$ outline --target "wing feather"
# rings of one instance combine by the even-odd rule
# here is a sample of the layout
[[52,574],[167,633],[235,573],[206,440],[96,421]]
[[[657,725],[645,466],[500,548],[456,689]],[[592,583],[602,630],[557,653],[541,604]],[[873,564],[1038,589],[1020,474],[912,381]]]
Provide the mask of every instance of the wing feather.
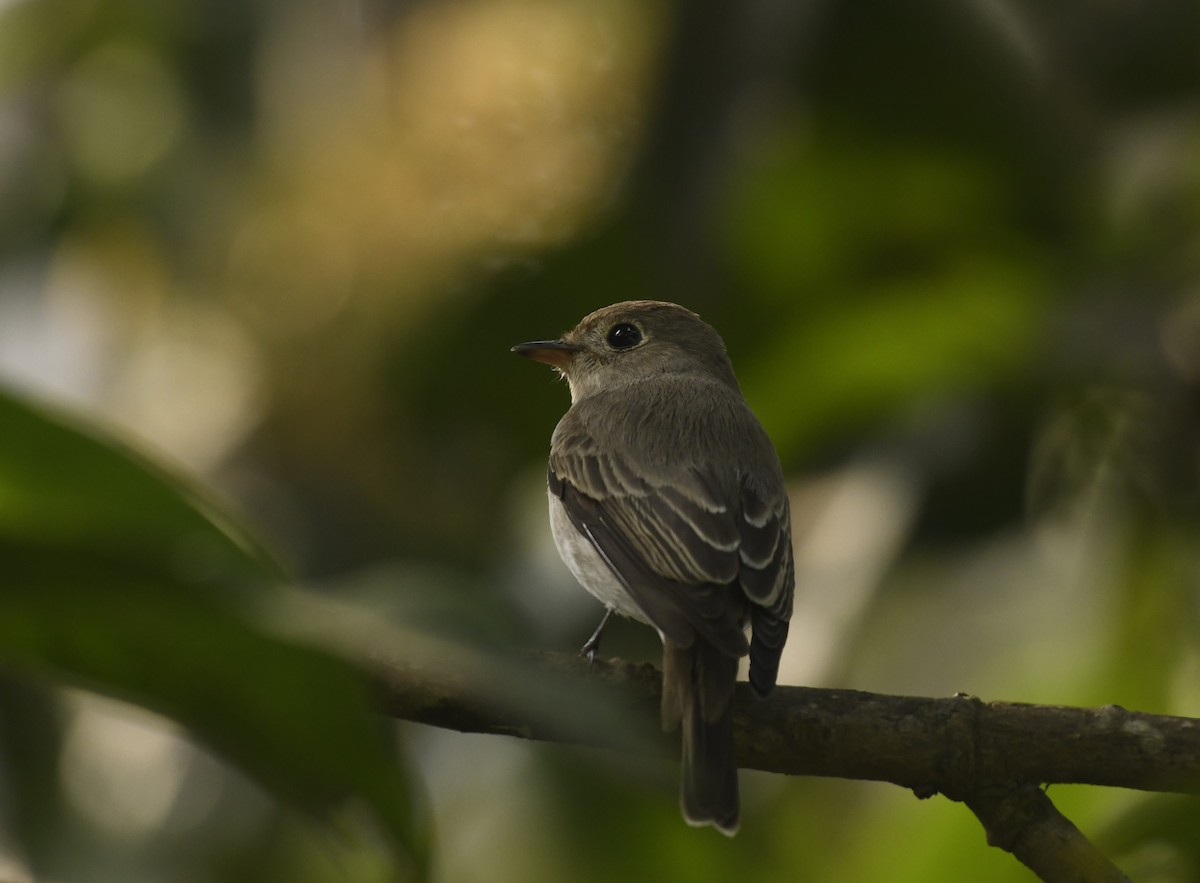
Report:
[[[791,612],[793,575],[788,504],[778,464],[768,439],[739,398],[722,408],[710,402],[713,430],[759,441],[750,463],[731,463],[712,455],[685,460],[629,446],[609,438],[616,429],[576,404],[557,428],[550,458],[549,483],[576,528],[592,543],[651,622],[674,643],[687,648],[699,637],[732,656],[751,655],[751,682],[760,694],[773,687]],[[637,420],[652,421],[659,413],[651,408]],[[753,641],[747,641],[744,625],[752,625]],[[657,410],[672,407],[670,400],[657,402]]]

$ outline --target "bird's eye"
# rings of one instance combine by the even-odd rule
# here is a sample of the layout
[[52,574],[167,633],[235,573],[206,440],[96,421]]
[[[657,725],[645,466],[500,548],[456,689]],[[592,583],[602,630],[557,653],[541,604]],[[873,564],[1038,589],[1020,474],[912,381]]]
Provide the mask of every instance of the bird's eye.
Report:
[[611,328],[606,337],[608,345],[617,350],[629,349],[639,344],[643,338],[642,331],[631,323],[619,323]]

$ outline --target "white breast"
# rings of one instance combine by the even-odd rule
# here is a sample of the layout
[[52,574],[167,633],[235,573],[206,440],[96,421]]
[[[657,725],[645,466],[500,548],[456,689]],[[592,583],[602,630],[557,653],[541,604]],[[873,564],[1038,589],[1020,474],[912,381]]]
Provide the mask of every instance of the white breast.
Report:
[[559,554],[579,583],[606,606],[623,615],[650,624],[648,619],[586,536],[579,532],[571,521],[561,500],[553,494],[548,494],[551,529]]

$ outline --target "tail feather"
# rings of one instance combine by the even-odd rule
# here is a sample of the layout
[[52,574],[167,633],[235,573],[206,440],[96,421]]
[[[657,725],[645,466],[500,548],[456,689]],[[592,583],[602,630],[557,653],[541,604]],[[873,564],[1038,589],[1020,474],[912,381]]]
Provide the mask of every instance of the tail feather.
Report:
[[733,748],[733,695],[738,665],[738,658],[729,656],[700,639],[690,648],[667,646],[664,658],[663,724],[682,723],[681,808],[685,820],[694,826],[711,825],[730,837],[737,832],[740,812],[737,766]]

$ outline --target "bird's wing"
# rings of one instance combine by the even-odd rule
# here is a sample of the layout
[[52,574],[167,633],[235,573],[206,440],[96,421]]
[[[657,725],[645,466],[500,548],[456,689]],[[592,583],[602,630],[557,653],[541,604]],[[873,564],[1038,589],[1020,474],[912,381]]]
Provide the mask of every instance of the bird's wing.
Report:
[[552,450],[548,479],[551,492],[560,499],[573,524],[590,540],[653,624],[676,644],[689,647],[698,635],[735,657],[750,650],[742,628],[747,602],[737,579],[742,568],[739,552],[742,542],[736,515],[696,469],[677,469],[668,476],[650,479],[582,434]]
[[738,527],[740,539],[739,550],[739,582],[748,599],[757,606],[785,619],[790,616],[792,587],[794,580],[791,546],[789,504],[783,485],[765,488],[746,475],[741,482]]
[[751,604],[752,643],[750,649],[750,682],[759,695],[765,695],[774,687],[782,651],[787,639],[793,599],[794,577],[789,504],[786,493],[780,482],[763,491],[749,481],[743,480],[741,493],[739,526],[741,535],[739,584]]
[[[678,645],[689,646],[697,634],[731,655],[751,654],[751,684],[763,695],[774,685],[791,613],[794,578],[788,499],[776,456],[766,434],[742,401],[709,396],[702,401],[664,396],[635,414],[626,409],[620,427],[598,418],[608,410],[574,407],[558,426],[551,452],[549,482],[576,528],[588,537],[654,625]],[[652,463],[630,460],[649,457],[644,445],[633,447],[613,437],[631,424],[656,422],[673,409],[668,422],[676,426],[694,415],[704,431],[692,434],[713,443],[694,452],[690,460],[659,452]],[[749,439],[751,457],[735,464],[719,452],[734,447],[733,437],[745,451]],[[748,645],[743,628],[748,616],[753,629],[753,643]],[[648,433],[650,438],[668,438],[673,449],[672,433]],[[723,433],[719,444],[711,436]]]

